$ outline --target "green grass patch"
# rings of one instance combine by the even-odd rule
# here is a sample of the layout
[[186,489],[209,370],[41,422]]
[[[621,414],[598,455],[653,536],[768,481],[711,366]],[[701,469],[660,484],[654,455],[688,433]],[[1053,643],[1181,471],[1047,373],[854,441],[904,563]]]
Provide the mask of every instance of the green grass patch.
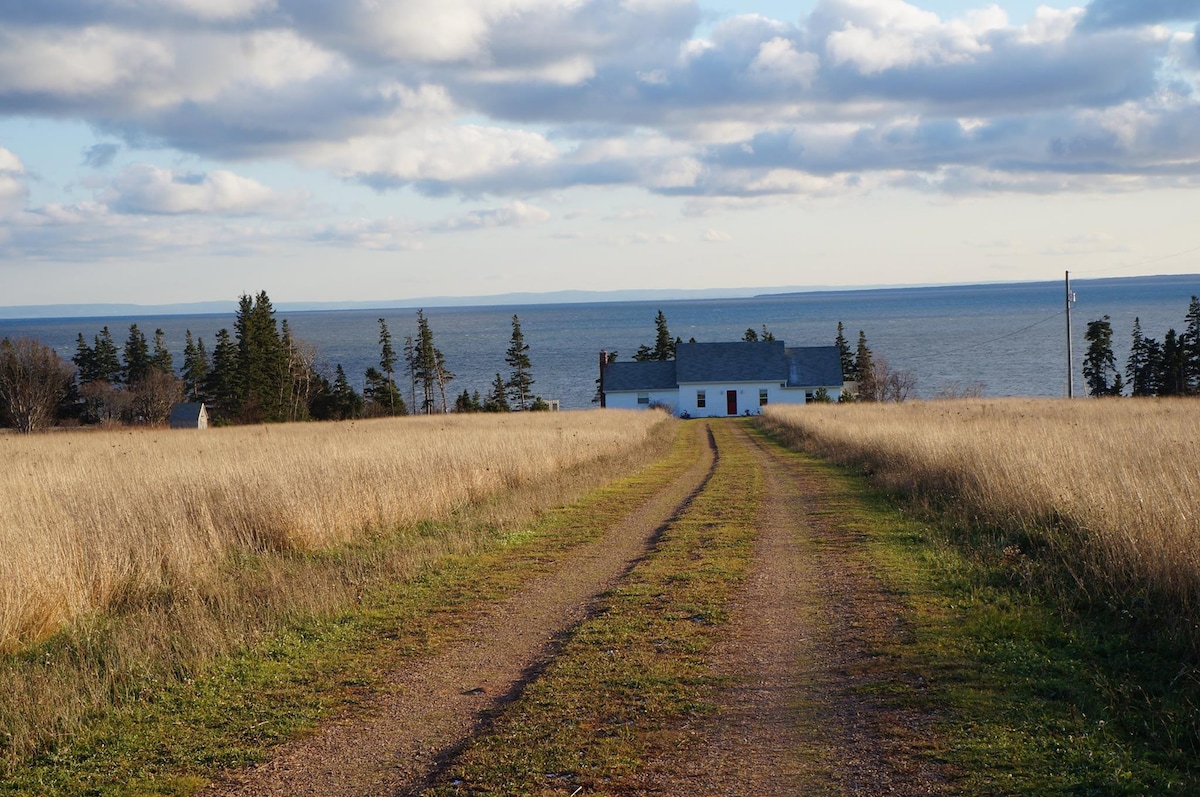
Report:
[[640,562],[616,588],[604,596],[592,617],[576,629],[549,667],[449,766],[429,795],[473,794],[514,795],[590,793],[624,789],[645,760],[682,742],[682,722],[712,710],[711,691],[715,684],[704,659],[725,616],[727,605],[746,574],[753,556],[754,520],[762,492],[761,473],[742,446],[731,441],[729,424],[713,424],[720,457],[708,485],[684,513],[663,532],[653,552]]
[[[358,599],[337,613],[297,613],[287,627],[254,640],[233,653],[174,672],[150,671],[97,680],[96,688],[120,690],[109,709],[88,717],[85,727],[26,757],[9,754],[0,765],[0,795],[177,795],[194,793],[218,770],[264,760],[273,745],[309,731],[321,720],[361,702],[403,658],[434,651],[456,638],[470,610],[483,601],[499,599],[548,568],[561,552],[593,539],[688,468],[699,456],[700,443],[691,427],[681,427],[669,456],[631,476],[618,480],[570,506],[549,511],[519,527],[479,527],[473,532],[483,538],[475,553],[445,556],[413,578],[398,579],[388,570],[389,554],[398,548],[451,533],[457,523],[475,523],[471,516],[403,531],[363,544],[320,554],[283,556],[292,565],[262,569],[256,556],[228,563],[246,580],[259,570],[303,584],[318,571],[353,580]],[[74,657],[97,659],[119,655],[105,648],[106,627],[100,622],[86,633],[65,634],[32,651],[0,660],[0,668],[34,668]],[[267,599],[270,585],[256,585]]]
[[882,668],[866,687],[896,705],[920,711],[931,719],[936,738],[922,749],[953,776],[952,793],[966,795],[1128,795],[1200,793],[1200,768],[1191,741],[1200,694],[1186,647],[1169,634],[1156,645],[1104,612],[1080,613],[1064,602],[1061,589],[1043,589],[1027,575],[1028,565],[1016,551],[974,546],[967,541],[990,539],[990,535],[939,526],[939,519],[872,488],[865,477],[802,453],[786,453],[823,480],[825,509],[865,536],[865,548],[884,584],[906,608],[906,621],[911,631],[879,654]]

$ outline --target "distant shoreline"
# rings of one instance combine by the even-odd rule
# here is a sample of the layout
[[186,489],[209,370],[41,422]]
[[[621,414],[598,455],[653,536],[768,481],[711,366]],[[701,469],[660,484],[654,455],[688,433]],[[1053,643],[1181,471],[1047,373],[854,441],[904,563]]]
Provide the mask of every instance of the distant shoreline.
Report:
[[[440,296],[379,301],[281,301],[274,304],[278,312],[366,310],[385,310],[438,307],[514,306],[622,302],[646,302],[786,298],[816,294],[831,294],[958,289],[967,290],[998,286],[1042,286],[1059,280],[1026,281],[1007,282],[901,284],[858,286],[796,286],[696,289],[650,289],[644,290],[523,292],[474,296]],[[237,300],[153,304],[113,303],[84,303],[0,306],[0,319],[12,320],[143,317],[147,316],[232,314],[237,310]],[[1073,279],[1072,284],[1145,280],[1176,280],[1195,283],[1195,292],[1200,292],[1200,274],[1165,274],[1116,277],[1100,277]]]

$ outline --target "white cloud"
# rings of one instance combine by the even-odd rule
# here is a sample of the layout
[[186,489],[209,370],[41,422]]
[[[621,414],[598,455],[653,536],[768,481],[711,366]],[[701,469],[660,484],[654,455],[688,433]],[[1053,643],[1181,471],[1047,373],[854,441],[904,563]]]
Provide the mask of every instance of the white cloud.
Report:
[[464,215],[446,220],[430,227],[433,232],[451,232],[502,227],[524,227],[542,223],[550,218],[551,214],[542,208],[519,201],[514,201],[500,207],[472,211]]
[[818,55],[809,52],[801,53],[796,50],[792,42],[782,37],[777,37],[760,45],[758,53],[750,65],[750,71],[761,79],[797,84],[807,87],[811,84],[820,67],[820,59]]
[[415,225],[411,221],[389,217],[381,219],[368,219],[362,218],[336,224],[322,226],[312,234],[311,240],[317,243],[345,248],[384,251],[408,251],[423,248]]
[[[219,166],[196,178],[158,166],[123,171],[101,199],[118,213],[269,214],[295,201],[240,175],[235,160],[270,159],[322,170],[381,191],[413,187],[425,193],[527,198],[576,186],[634,186],[656,194],[721,197],[743,202],[756,195],[824,196],[857,193],[880,181],[934,190],[1063,190],[1110,180],[1118,190],[1171,179],[1188,182],[1200,159],[1200,64],[1193,35],[1144,26],[1094,30],[1084,27],[1085,8],[1040,8],[1031,21],[1015,26],[997,4],[945,18],[903,0],[820,0],[810,15],[794,23],[746,13],[717,22],[705,39],[695,38],[700,9],[692,0],[358,0],[341,4],[312,0],[113,0],[106,4],[60,4],[39,19],[36,7],[0,28],[0,115],[78,120],[121,142],[122,153],[157,147],[201,156]],[[27,177],[0,171],[0,191],[8,205],[26,202]],[[1105,0],[1110,11],[1137,12],[1128,0]],[[463,230],[492,217],[465,217]]]
[[299,197],[285,197],[256,181],[224,170],[201,174],[188,174],[162,169],[149,164],[137,164],[127,168],[114,179],[110,189],[102,197],[108,205],[124,213],[180,214],[193,213],[244,214],[278,211],[297,204]]
[[635,208],[622,210],[612,214],[605,219],[609,221],[616,221],[621,222],[642,220],[657,217],[658,213],[652,209],[644,208]]
[[695,187],[703,176],[705,169],[698,159],[690,157],[681,157],[668,160],[655,167],[647,177],[647,184],[656,189],[681,189]]
[[304,156],[306,160],[348,178],[360,180],[379,187],[417,182],[462,183],[491,177],[512,169],[543,166],[559,158],[559,151],[539,134],[518,130],[472,125],[427,127],[404,132],[397,136],[353,138],[343,143],[318,145]]
[[142,35],[105,27],[96,27],[65,31],[57,29],[26,31],[10,27],[0,30],[0,93],[36,94],[45,93],[68,100],[139,81],[149,76],[159,77],[171,70],[174,60],[167,43]]
[[727,232],[710,228],[704,231],[702,235],[702,241],[713,243],[725,243],[733,240],[733,236]]
[[483,83],[545,83],[562,86],[572,86],[585,82],[596,75],[595,63],[589,58],[584,56],[574,56],[549,63],[517,68],[495,69],[484,69],[472,74],[475,79]]
[[0,146],[0,172],[7,172],[17,174],[23,174],[25,170],[20,158],[16,154],[4,147]]
[[6,214],[21,209],[26,202],[28,191],[25,181],[25,170],[23,164],[16,154],[0,145],[0,219]]
[[1056,9],[1045,6],[1039,6],[1032,21],[1019,28],[1018,41],[1027,45],[1043,45],[1060,43],[1066,40],[1075,30],[1085,13],[1083,8]]
[[275,0],[109,0],[109,5],[115,10],[132,12],[138,14],[170,12],[208,22],[226,22],[250,18],[260,13],[274,9],[276,5]]
[[835,64],[853,64],[865,74],[874,74],[888,69],[908,67],[917,64],[950,64],[968,62],[989,48],[980,36],[993,28],[995,17],[974,15],[969,21],[943,22],[936,14],[919,9],[900,0],[827,0],[821,4],[820,13],[841,20],[841,28],[830,32],[825,42],[826,52]]

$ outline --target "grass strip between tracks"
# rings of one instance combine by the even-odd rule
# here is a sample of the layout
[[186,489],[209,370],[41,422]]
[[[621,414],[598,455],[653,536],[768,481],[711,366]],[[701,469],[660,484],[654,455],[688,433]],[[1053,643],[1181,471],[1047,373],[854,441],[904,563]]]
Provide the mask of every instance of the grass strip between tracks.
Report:
[[540,795],[627,791],[642,762],[682,741],[680,728],[687,718],[711,711],[710,694],[715,682],[705,666],[705,656],[725,619],[728,603],[746,576],[753,557],[754,521],[762,494],[762,473],[743,446],[733,441],[730,423],[712,423],[719,455],[712,477],[681,515],[663,531],[654,551],[636,565],[618,587],[603,597],[592,618],[578,627],[555,659],[495,721],[489,731],[476,738],[448,766],[428,794]]
[[[474,606],[510,593],[549,567],[560,552],[598,537],[625,514],[685,472],[698,459],[702,442],[691,425],[681,426],[669,456],[570,505],[506,530],[492,530],[478,552],[444,557],[414,580],[397,581],[378,576],[364,583],[360,602],[333,616],[302,617],[288,630],[214,663],[192,676],[169,682],[151,676],[121,708],[92,718],[87,730],[29,760],[13,763],[0,776],[0,795],[183,795],[198,791],[217,770],[265,760],[272,745],[303,733],[321,720],[365,700],[401,658],[433,652],[454,638]],[[362,574],[388,559],[389,547],[404,545],[411,533],[322,554],[297,554],[298,571],[328,565]],[[424,525],[419,532],[428,535],[449,534],[448,528],[461,520]],[[37,651],[10,660],[5,666],[36,666]],[[346,569],[346,559],[364,560]],[[254,568],[253,560],[239,565]]]

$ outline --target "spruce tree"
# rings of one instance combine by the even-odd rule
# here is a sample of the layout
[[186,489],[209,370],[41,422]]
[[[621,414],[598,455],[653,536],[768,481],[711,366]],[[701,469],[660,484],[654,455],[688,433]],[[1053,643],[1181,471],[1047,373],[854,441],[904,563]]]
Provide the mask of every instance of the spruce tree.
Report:
[[511,368],[509,379],[506,384],[509,396],[512,400],[511,405],[514,410],[521,411],[529,409],[531,398],[531,388],[534,381],[531,375],[531,361],[528,354],[530,346],[525,343],[518,316],[514,314],[512,318],[512,333],[509,347],[506,351],[505,363]]
[[880,392],[871,350],[868,348],[864,331],[859,330],[858,339],[854,363],[854,370],[858,388],[857,392],[859,401],[869,402],[878,400]]
[[238,374],[238,348],[227,329],[222,328],[216,334],[216,340],[212,357],[212,366],[205,380],[204,392],[213,405],[212,410],[218,421],[231,421],[237,418],[241,407]]
[[173,358],[165,343],[165,336],[162,328],[155,329],[154,348],[151,358],[151,368],[165,374],[173,376],[174,374]]
[[509,412],[511,409],[508,403],[507,394],[507,387],[505,382],[499,373],[497,373],[493,382],[491,391],[484,401],[483,408],[485,412]]
[[130,326],[130,332],[124,347],[124,358],[122,374],[122,379],[126,385],[135,386],[144,380],[150,371],[152,366],[149,346],[146,338],[135,323]]
[[1183,395],[1185,388],[1184,353],[1179,336],[1174,329],[1169,329],[1164,337],[1160,357],[1158,361],[1158,395],[1167,396]]
[[1085,336],[1088,346],[1083,365],[1083,374],[1089,390],[1089,395],[1094,397],[1119,396],[1123,386],[1112,349],[1112,331],[1109,316],[1105,315],[1099,320],[1088,322]]
[[363,397],[367,401],[370,414],[376,416],[398,416],[407,414],[407,409],[404,398],[396,387],[394,381],[387,378],[384,374],[374,367],[369,367],[366,371]]
[[759,342],[759,337],[756,331],[750,326],[745,332],[742,339],[743,342]]
[[1185,321],[1185,330],[1180,339],[1183,373],[1184,392],[1191,395],[1200,394],[1200,298],[1194,295],[1190,299],[1189,306]]
[[674,359],[676,350],[676,340],[671,337],[664,314],[660,309],[657,313],[655,320],[656,331],[655,344],[653,348],[642,344],[632,358],[636,361],[664,361]]
[[120,383],[123,370],[120,362],[118,349],[107,326],[105,326],[98,335],[94,337],[94,344],[93,348],[95,369],[95,381],[103,381],[112,384]]
[[288,353],[277,327],[274,310],[265,291],[252,298],[248,295],[241,296],[234,326],[238,352],[236,374],[240,415],[245,422],[270,422],[286,420],[290,394],[290,376],[288,368]]
[[380,329],[379,343],[381,348],[380,367],[387,380],[387,390],[389,414],[393,416],[404,413],[399,410],[403,407],[403,402],[398,406],[395,400],[396,393],[394,375],[397,362],[397,356],[392,344],[392,337],[384,318],[378,318]]
[[336,373],[331,392],[332,402],[336,419],[353,419],[361,416],[363,407],[363,399],[352,387],[349,383],[343,368],[339,363],[336,367]]
[[76,343],[76,354],[71,358],[76,367],[76,377],[80,385],[85,385],[98,380],[95,352],[87,343],[82,333],[78,333]]
[[838,350],[841,363],[842,377],[844,381],[856,381],[857,377],[854,362],[854,358],[844,334],[844,328],[843,324],[840,320],[837,325],[837,335],[835,339],[835,344]]
[[417,316],[418,334],[414,345],[413,362],[413,379],[421,388],[420,412],[427,415],[435,413],[437,390],[440,382],[439,375],[440,369],[439,364],[440,354],[434,346],[432,332],[422,309],[418,309]]
[[416,346],[413,337],[410,335],[405,337],[405,342],[403,348],[403,357],[405,364],[405,370],[409,377],[409,385],[410,389],[409,404],[413,409],[413,411],[417,411],[416,388],[417,380],[416,375],[417,371],[416,360]]
[[472,394],[465,387],[462,392],[456,399],[454,407],[454,412],[459,413],[477,413],[483,411],[483,406],[478,389]]
[[185,333],[185,343],[182,376],[186,396],[189,401],[204,401],[206,395],[205,384],[207,380],[210,368],[207,353],[202,339],[194,340],[189,328]]
[[447,395],[446,390],[449,383],[454,380],[455,374],[447,368],[443,353],[435,347],[434,347],[436,370],[436,380],[440,398],[440,411],[444,413],[449,412],[450,408],[447,402]]
[[1131,336],[1132,340],[1129,356],[1126,365],[1126,380],[1131,389],[1131,396],[1141,397],[1154,395],[1151,365],[1151,345],[1152,341],[1144,337],[1140,324],[1140,318],[1135,317]]

